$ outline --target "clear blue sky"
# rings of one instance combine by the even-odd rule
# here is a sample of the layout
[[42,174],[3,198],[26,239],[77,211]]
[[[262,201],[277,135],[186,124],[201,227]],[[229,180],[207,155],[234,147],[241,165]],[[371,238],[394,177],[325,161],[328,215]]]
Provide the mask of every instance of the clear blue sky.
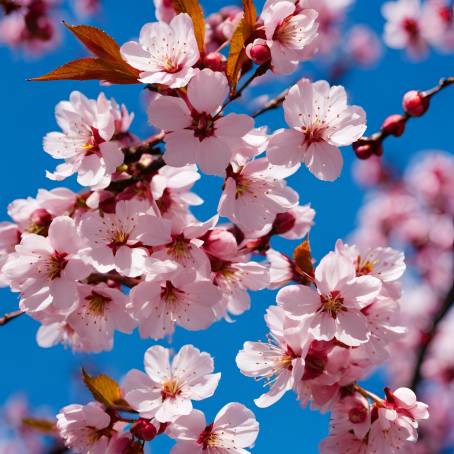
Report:
[[[61,82],[41,83],[26,83],[27,77],[40,75],[70,59],[84,55],[84,51],[68,33],[64,33],[64,43],[59,50],[39,60],[22,61],[4,48],[0,49],[1,72],[0,97],[2,108],[0,125],[1,137],[1,164],[0,209],[2,219],[6,219],[6,206],[13,199],[35,195],[38,188],[53,188],[55,184],[45,178],[45,169],[53,169],[55,162],[42,151],[42,136],[56,128],[53,111],[57,101],[67,98],[71,90],[77,89],[93,97],[102,89],[137,113],[132,130],[144,138],[149,132],[143,111],[140,86],[101,87],[96,83]],[[239,401],[252,408],[261,424],[261,431],[254,452],[260,454],[296,451],[311,454],[318,452],[317,444],[327,432],[327,417],[300,407],[290,392],[277,405],[265,410],[254,408],[253,399],[261,393],[260,385],[240,374],[233,359],[244,341],[265,338],[263,315],[266,307],[274,302],[274,292],[260,292],[253,295],[253,308],[233,324],[221,322],[202,332],[194,333],[177,330],[172,343],[176,349],[190,342],[215,356],[216,370],[222,372],[223,377],[215,396],[200,405],[210,419],[228,401]],[[35,335],[38,324],[26,316],[0,329],[0,403],[16,392],[25,392],[35,406],[48,405],[55,410],[74,401],[85,402],[89,399],[75,379],[82,364],[90,370],[105,371],[118,379],[130,369],[142,367],[143,353],[153,343],[134,336],[118,335],[113,352],[97,355],[76,355],[61,347],[45,350],[36,346]],[[402,53],[388,50],[379,65],[371,70],[357,70],[344,80],[353,102],[362,105],[368,113],[369,132],[376,130],[386,115],[400,110],[401,95],[410,88],[429,88],[441,77],[453,72],[454,62],[453,57],[433,55],[420,65],[409,62]],[[354,228],[357,211],[363,198],[362,190],[353,183],[350,174],[353,151],[345,148],[346,166],[341,178],[334,183],[319,182],[303,169],[290,179],[290,184],[299,191],[302,202],[311,202],[317,212],[316,224],[311,237],[315,256],[319,257],[332,248],[337,238],[346,236]],[[401,168],[416,151],[427,149],[443,149],[452,152],[452,107],[454,103],[454,88],[434,99],[429,115],[410,124],[404,137],[386,142],[386,157]],[[154,18],[151,0],[136,0],[131,2],[104,1],[105,9],[93,22],[111,33],[119,43],[137,35],[142,24]],[[383,22],[379,12],[381,1],[359,1],[351,10],[348,21],[366,23],[381,33]],[[196,187],[207,203],[196,212],[202,220],[214,214],[222,181],[211,177],[206,184],[200,184]],[[0,290],[0,314],[17,308],[17,296],[6,290]],[[282,125],[282,114],[279,110],[263,116],[262,120],[275,129]],[[169,442],[158,440],[153,445],[153,452],[159,454],[168,452]],[[204,0],[208,13],[227,3],[219,0]],[[383,382],[377,375],[369,385],[379,393]],[[278,246],[290,253],[293,243],[283,240]]]

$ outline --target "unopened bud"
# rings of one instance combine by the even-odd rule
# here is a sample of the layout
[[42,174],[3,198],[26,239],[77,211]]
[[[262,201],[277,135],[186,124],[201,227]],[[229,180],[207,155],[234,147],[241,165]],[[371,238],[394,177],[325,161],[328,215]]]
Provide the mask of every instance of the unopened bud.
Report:
[[265,63],[271,59],[271,54],[270,49],[265,42],[261,42],[264,40],[256,40],[255,42],[248,46],[248,55],[253,62],[259,65],[261,65]]
[[381,142],[374,140],[359,140],[352,144],[353,148],[357,157],[363,160],[369,159],[373,155],[381,156],[383,153]]
[[402,135],[405,129],[405,119],[402,115],[394,114],[387,117],[384,121],[381,129],[386,133],[394,136],[398,137]]
[[295,225],[295,217],[292,213],[289,212],[285,213],[281,213],[277,214],[275,219],[273,223],[273,232],[277,234],[283,234],[289,232]]
[[151,421],[144,419],[140,418],[133,424],[130,430],[131,433],[138,438],[145,441],[150,441],[154,439],[157,433],[157,429]]
[[48,226],[51,224],[52,220],[52,216],[46,209],[42,208],[38,208],[32,212],[30,219],[33,224],[41,227],[44,226]]
[[413,90],[406,93],[403,98],[403,108],[406,113],[411,116],[416,117],[423,115],[427,110],[429,106],[429,98],[425,96],[422,92],[420,92]]
[[213,71],[217,71],[221,72],[225,71],[226,67],[226,60],[224,56],[220,53],[218,52],[212,52],[207,54],[204,58],[204,62],[205,66]]

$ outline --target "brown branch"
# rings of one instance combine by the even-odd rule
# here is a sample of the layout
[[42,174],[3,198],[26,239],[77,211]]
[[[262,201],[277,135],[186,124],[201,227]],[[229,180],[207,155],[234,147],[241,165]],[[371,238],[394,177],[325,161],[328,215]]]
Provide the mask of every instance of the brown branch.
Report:
[[425,331],[426,340],[421,345],[418,351],[413,375],[410,384],[410,386],[414,391],[422,380],[422,366],[426,357],[433,340],[436,336],[438,327],[440,323],[454,305],[454,281],[451,287],[438,310],[431,321],[431,326]]
[[86,279],[87,284],[96,284],[109,281],[109,280],[131,288],[137,285],[141,280],[137,278],[131,278],[123,276],[115,272],[110,272],[108,273],[93,273],[89,275]]
[[6,325],[6,324],[24,314],[25,312],[21,310],[17,310],[6,314],[2,317],[0,319],[0,326]]
[[263,106],[250,115],[252,116],[251,117],[255,118],[264,113],[270,110],[272,110],[278,107],[282,104],[286,97],[290,88],[288,88],[282,92],[277,96],[269,101]]
[[[424,91],[419,92],[423,102],[427,104],[426,110],[417,115],[411,115],[406,112],[390,116],[386,119],[379,131],[374,133],[369,136],[363,136],[353,144],[353,148],[360,159],[367,159],[374,154],[379,156],[383,153],[382,144],[387,137],[392,136],[398,137],[402,135],[409,120],[423,115],[429,108],[431,98],[438,93],[447,87],[454,84],[454,76],[450,76],[445,78],[440,79],[439,83],[434,87]],[[386,124],[389,119],[394,124],[392,125]]]

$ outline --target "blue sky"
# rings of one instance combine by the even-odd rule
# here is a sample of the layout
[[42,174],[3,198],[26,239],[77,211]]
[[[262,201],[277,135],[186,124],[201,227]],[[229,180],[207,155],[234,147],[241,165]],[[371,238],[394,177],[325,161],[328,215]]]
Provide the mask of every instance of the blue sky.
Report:
[[[80,83],[74,82],[32,83],[24,81],[27,77],[40,75],[68,60],[84,55],[84,50],[65,32],[60,49],[42,59],[24,61],[4,48],[0,48],[1,74],[0,95],[2,110],[0,126],[2,155],[1,163],[0,210],[2,219],[6,219],[6,207],[13,199],[36,195],[38,187],[51,188],[56,185],[45,178],[45,169],[53,169],[56,163],[42,151],[42,136],[56,128],[53,112],[55,104],[76,88],[89,96],[95,96],[101,90],[123,102],[137,114],[132,131],[144,138],[150,131],[146,123],[140,86],[101,87],[95,82]],[[235,365],[234,359],[244,340],[256,340],[265,337],[264,314],[266,307],[274,302],[274,292],[265,291],[253,295],[252,309],[232,324],[221,322],[202,332],[195,333],[178,330],[173,339],[175,350],[188,343],[210,352],[215,358],[216,370],[222,372],[222,380],[214,397],[200,404],[209,419],[227,402],[238,401],[252,408],[261,424],[261,431],[254,452],[261,454],[277,451],[288,452],[298,446],[306,454],[316,453],[318,443],[327,432],[327,416],[300,407],[290,392],[279,403],[266,410],[254,408],[253,399],[261,393],[261,385],[241,375]],[[154,342],[124,335],[117,336],[113,352],[96,355],[77,355],[61,347],[46,350],[38,347],[34,341],[38,324],[26,316],[0,329],[0,403],[16,392],[24,392],[35,406],[47,405],[56,410],[69,403],[88,401],[88,396],[75,379],[82,365],[93,371],[105,371],[118,379],[132,368],[142,368],[143,352]],[[433,55],[423,63],[410,63],[401,52],[388,50],[379,65],[373,69],[353,71],[343,80],[353,102],[364,107],[368,115],[369,132],[375,131],[385,116],[400,111],[401,96],[410,88],[423,89],[433,86],[440,77],[447,76],[454,66],[452,57]],[[300,194],[302,203],[310,202],[317,212],[316,224],[311,235],[314,255],[319,258],[333,247],[336,239],[346,237],[355,225],[356,214],[364,194],[362,189],[355,185],[350,175],[353,152],[349,149],[344,149],[346,164],[342,176],[334,183],[319,182],[302,168],[289,182]],[[428,115],[409,124],[404,138],[387,140],[385,149],[386,157],[401,169],[418,150],[440,149],[451,151],[452,106],[454,102],[454,88],[433,99]],[[119,43],[137,36],[143,22],[153,20],[152,0],[136,0],[125,7],[124,2],[103,2],[109,5],[93,22],[112,34]],[[384,24],[379,12],[381,1],[359,1],[350,11],[348,23],[366,23],[380,33]],[[210,178],[195,187],[207,203],[195,212],[203,220],[214,214],[220,190],[221,179]],[[17,296],[2,288],[0,292],[0,314],[17,308]],[[260,122],[276,129],[283,125],[281,109],[262,116]],[[159,454],[168,452],[169,443],[161,437],[153,445],[153,452]],[[204,0],[207,13],[227,3],[219,0]],[[370,382],[370,387],[379,393],[384,381],[377,374]],[[296,245],[283,239],[275,244],[288,253]],[[322,69],[310,67],[312,75],[324,74]],[[280,85],[271,88],[278,93]],[[72,180],[69,187],[77,189]]]

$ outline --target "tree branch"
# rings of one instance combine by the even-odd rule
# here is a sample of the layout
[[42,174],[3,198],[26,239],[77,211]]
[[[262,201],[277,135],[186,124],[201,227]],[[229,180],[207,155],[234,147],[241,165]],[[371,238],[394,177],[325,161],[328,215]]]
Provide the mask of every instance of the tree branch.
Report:
[[421,346],[418,352],[413,375],[410,384],[410,386],[414,391],[422,380],[421,369],[429,349],[437,332],[437,329],[440,323],[454,305],[454,281],[444,300],[432,320],[430,328],[426,331],[427,339]]
[[267,102],[266,104],[251,114],[251,117],[255,118],[264,113],[270,110],[272,110],[278,107],[282,104],[286,97],[290,88],[288,88],[282,92],[276,97]]
[[17,310],[6,314],[2,317],[0,319],[0,326],[6,325],[6,324],[22,315],[22,314],[26,313],[21,310]]

